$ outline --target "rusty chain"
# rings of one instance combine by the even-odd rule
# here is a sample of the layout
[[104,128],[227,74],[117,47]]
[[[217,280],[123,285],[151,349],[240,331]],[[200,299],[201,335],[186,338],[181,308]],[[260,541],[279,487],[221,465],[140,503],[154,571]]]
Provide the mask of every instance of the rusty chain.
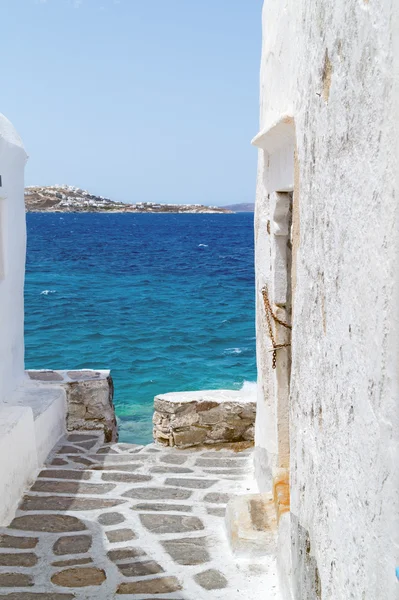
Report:
[[277,317],[272,308],[270,303],[267,286],[264,286],[261,291],[262,293],[264,303],[266,318],[269,334],[272,344],[272,369],[276,369],[277,355],[277,350],[282,348],[291,346],[291,343],[277,344],[275,336],[273,329],[272,319],[277,323],[291,330],[293,327],[281,319]]

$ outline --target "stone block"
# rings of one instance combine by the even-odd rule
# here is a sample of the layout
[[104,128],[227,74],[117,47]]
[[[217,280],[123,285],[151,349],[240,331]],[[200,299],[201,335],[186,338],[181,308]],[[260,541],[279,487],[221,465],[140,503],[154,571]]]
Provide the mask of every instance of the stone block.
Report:
[[274,502],[272,494],[253,494],[249,495],[237,496],[230,500],[226,508],[226,514],[225,519],[230,546],[234,555],[245,558],[252,558],[275,554],[277,545],[277,521]]
[[64,383],[67,400],[67,431],[104,430],[104,437],[106,442],[117,441],[117,427],[113,402],[113,382],[111,376],[96,377],[90,378],[85,372],[85,377],[75,377],[76,380]]
[[256,413],[256,398],[247,395],[242,391],[215,390],[215,391],[183,392],[166,394],[158,396],[154,399],[153,432],[155,441],[163,445],[184,448],[201,445],[237,443],[253,441],[254,435],[254,425]]
[[205,429],[196,428],[192,427],[192,428],[182,431],[177,431],[173,432],[174,445],[182,448],[194,446],[204,443],[207,437],[207,433]]
[[103,570],[93,567],[79,567],[77,568],[71,568],[54,574],[51,578],[52,583],[64,587],[76,588],[94,586],[99,586],[106,580],[106,575]]
[[214,569],[210,569],[194,576],[194,579],[198,585],[200,585],[203,589],[208,590],[222,589],[227,588],[228,582],[224,575],[218,571]]

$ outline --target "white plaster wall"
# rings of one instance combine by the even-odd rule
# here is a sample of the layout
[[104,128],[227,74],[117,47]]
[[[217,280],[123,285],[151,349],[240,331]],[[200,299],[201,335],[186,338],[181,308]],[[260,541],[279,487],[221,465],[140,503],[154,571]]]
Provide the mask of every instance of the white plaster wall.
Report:
[[28,407],[18,406],[9,406],[1,405],[0,410],[0,526],[8,525],[15,513],[19,501],[24,491],[32,482],[36,475],[38,466],[35,435],[32,410]]
[[[391,0],[338,0],[328,3],[322,0],[265,0],[263,15],[264,37],[261,72],[261,129],[289,114],[295,119],[300,182],[299,191],[299,244],[295,267],[296,279],[292,343],[291,418],[291,483],[292,587],[295,600],[387,600],[397,596],[395,568],[399,564],[398,449],[399,282],[398,179],[399,161],[397,116],[399,112],[398,68],[399,52],[398,6]],[[273,403],[273,377],[263,308],[258,291],[257,335],[259,379],[256,439],[258,458],[266,454],[268,463],[275,461],[276,441],[275,407]],[[268,157],[260,150],[256,214],[256,269],[258,290],[270,279],[270,239],[264,228],[270,217],[263,173]],[[327,52],[331,66],[331,86],[323,72]],[[261,464],[256,465],[261,487],[267,485]]]
[[24,168],[27,157],[21,140],[11,124],[4,116],[0,114],[0,173],[2,180],[2,187],[0,187],[0,343],[0,403],[4,402],[24,378],[24,315],[23,292],[25,263],[26,241],[25,211],[24,200]]

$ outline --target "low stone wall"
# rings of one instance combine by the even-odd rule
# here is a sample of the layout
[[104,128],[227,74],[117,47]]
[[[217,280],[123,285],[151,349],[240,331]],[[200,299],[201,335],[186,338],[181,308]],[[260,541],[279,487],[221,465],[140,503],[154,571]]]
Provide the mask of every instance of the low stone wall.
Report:
[[66,393],[67,406],[66,427],[68,431],[103,430],[106,442],[117,441],[118,437],[117,426],[113,402],[114,387],[112,378],[108,370],[87,370],[69,371],[42,370],[38,371],[27,371],[30,379],[42,383],[63,385]]
[[167,446],[174,446],[182,448],[206,444],[219,444],[249,441],[254,441],[254,425],[256,413],[256,399],[251,395],[245,395],[242,391],[217,390],[213,391],[184,392],[170,393],[157,396],[154,401],[153,434],[155,441]]

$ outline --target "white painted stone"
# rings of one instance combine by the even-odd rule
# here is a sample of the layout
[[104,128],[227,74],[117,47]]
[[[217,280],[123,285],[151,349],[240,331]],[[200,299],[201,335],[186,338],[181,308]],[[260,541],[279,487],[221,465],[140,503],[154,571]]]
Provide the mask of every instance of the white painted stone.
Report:
[[9,407],[2,404],[0,408],[0,526],[7,525],[13,517],[22,493],[34,479],[38,466],[36,448],[35,432],[33,422],[33,414],[30,408],[21,406],[15,407]]
[[[263,14],[260,133],[253,142],[260,148],[255,221],[256,252],[258,396],[255,463],[260,490],[271,489],[271,473],[279,463],[279,436],[290,427],[291,526],[284,515],[280,524],[278,552],[286,597],[317,599],[320,585],[323,600],[343,599],[384,600],[397,594],[395,568],[399,563],[398,433],[399,295],[399,220],[398,211],[399,173],[399,4],[380,0],[358,0],[354,3],[299,0],[265,0]],[[292,363],[289,419],[285,424],[277,402],[278,374],[271,369],[270,347],[260,291],[265,284],[273,289],[273,236],[266,232],[273,218],[271,194],[295,189],[294,147],[297,151],[298,178],[295,184],[298,206],[294,230]]]
[[66,430],[66,396],[65,391],[62,387],[57,385],[47,386],[40,384],[29,383],[21,387],[17,391],[12,397],[12,406],[19,406],[28,407],[32,410],[37,460],[37,464],[41,466],[54,446]]
[[23,490],[35,476],[37,467],[41,465],[56,442],[65,431],[65,394],[61,387],[46,389],[31,382],[24,372],[24,307],[23,296],[26,242],[24,190],[24,168],[27,157],[21,140],[12,125],[4,116],[0,116],[0,323],[0,524],[5,524],[11,519]]
[[0,114],[0,174],[1,178],[0,197],[0,350],[0,405],[21,382],[24,378],[24,310],[23,295],[25,260],[26,238],[24,194],[24,169],[27,158],[22,142],[12,125],[4,116]]
[[249,558],[259,557],[276,554],[276,542],[277,524],[273,500],[271,494],[247,494],[234,497],[227,503],[225,520],[226,524],[227,534],[231,549],[234,555],[238,557]]

